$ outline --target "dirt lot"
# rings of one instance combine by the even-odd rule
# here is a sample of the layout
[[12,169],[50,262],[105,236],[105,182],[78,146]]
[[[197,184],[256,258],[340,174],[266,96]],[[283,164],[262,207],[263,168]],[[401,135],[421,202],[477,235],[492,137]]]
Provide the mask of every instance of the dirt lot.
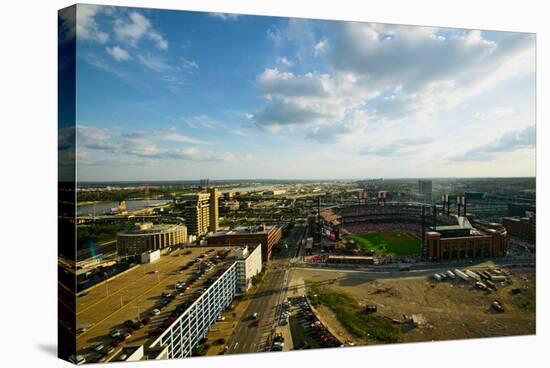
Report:
[[[419,317],[419,327],[413,327],[409,324],[401,324],[400,342],[411,342],[531,334],[535,334],[535,274],[533,270],[512,273],[512,284],[503,286],[499,285],[497,292],[481,291],[463,282],[434,282],[425,277],[374,279],[356,273],[332,272],[294,269],[290,275],[290,294],[304,294],[308,285],[316,285],[332,292],[345,293],[353,297],[361,306],[376,304],[379,314],[397,320],[404,320],[403,315],[410,316],[414,314]],[[322,321],[343,341],[365,344],[370,342],[352,335],[341,324],[329,308],[322,306],[318,309]],[[494,299],[500,300],[505,309],[505,313],[496,313],[490,308]]]

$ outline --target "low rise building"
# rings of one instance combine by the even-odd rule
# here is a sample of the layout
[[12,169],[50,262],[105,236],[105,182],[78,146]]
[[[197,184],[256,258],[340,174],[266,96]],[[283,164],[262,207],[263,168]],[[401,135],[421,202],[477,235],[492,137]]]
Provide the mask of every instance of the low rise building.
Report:
[[141,254],[141,264],[153,263],[154,262],[160,259],[160,249],[156,249],[158,250],[145,252]]
[[284,194],[288,191],[285,189],[273,189],[275,190],[271,190],[264,192],[268,195],[272,195],[275,196]]
[[187,229],[184,225],[176,224],[163,224],[139,223],[131,230],[119,232],[117,235],[117,251],[120,256],[138,255],[150,251],[161,250],[168,247],[184,245],[187,241]]
[[269,226],[263,226],[239,227],[229,231],[220,231],[206,238],[208,246],[247,246],[251,244],[262,244],[262,257],[264,262],[268,261],[271,257],[273,247],[278,243],[282,236],[282,232],[280,227],[275,225]]

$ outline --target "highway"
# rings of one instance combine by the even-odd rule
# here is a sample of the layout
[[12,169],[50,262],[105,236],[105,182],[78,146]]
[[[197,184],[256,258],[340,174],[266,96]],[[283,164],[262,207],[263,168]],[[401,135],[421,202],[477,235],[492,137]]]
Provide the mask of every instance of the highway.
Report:
[[[229,340],[227,354],[234,354],[264,351],[269,337],[272,333],[275,326],[277,310],[283,299],[288,277],[288,272],[289,259],[295,255],[299,242],[305,234],[306,228],[302,226],[296,226],[291,232],[286,240],[289,248],[283,250],[280,255],[275,255],[266,268],[266,272],[264,278],[241,319],[233,335]],[[260,321],[259,326],[256,326],[254,318],[251,316],[256,312]]]

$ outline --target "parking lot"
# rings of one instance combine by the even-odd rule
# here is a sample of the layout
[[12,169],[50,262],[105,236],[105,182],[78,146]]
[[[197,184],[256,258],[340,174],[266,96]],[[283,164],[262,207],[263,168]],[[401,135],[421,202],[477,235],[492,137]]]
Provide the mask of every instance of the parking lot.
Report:
[[304,295],[289,297],[289,324],[293,348],[297,350],[315,348],[321,348],[341,346],[341,342],[337,339],[317,317],[311,307]]
[[190,249],[179,249],[163,256],[156,263],[141,265],[82,295],[77,298],[77,350],[79,355],[83,355],[87,362],[106,361],[117,355],[117,351],[124,346],[141,345],[158,335],[178,317],[233,261],[230,252],[222,248],[202,247]]

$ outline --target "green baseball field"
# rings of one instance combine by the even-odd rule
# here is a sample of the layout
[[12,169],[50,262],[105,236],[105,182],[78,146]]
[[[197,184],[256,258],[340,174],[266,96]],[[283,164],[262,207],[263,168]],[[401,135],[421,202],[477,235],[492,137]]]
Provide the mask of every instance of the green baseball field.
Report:
[[358,246],[365,250],[369,250],[379,255],[390,256],[412,256],[421,254],[421,240],[413,233],[407,231],[391,230],[393,231],[374,232],[372,233],[356,235],[348,237],[356,242]]

